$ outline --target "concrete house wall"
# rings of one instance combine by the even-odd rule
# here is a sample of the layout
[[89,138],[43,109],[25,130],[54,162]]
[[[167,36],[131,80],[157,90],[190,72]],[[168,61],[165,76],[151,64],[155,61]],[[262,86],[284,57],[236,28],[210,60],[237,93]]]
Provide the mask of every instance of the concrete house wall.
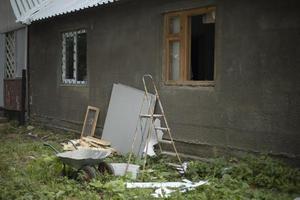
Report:
[[0,33],[3,33],[19,29],[25,26],[21,25],[23,24],[17,23],[16,22],[16,18],[12,9],[10,2],[10,0],[1,0],[0,7]]
[[[147,73],[152,74],[159,86],[159,90],[174,137],[178,142],[179,151],[195,155],[219,155],[228,152],[244,151],[263,152],[286,156],[299,161],[300,155],[300,122],[300,35],[300,2],[296,0],[276,1],[262,0],[258,1],[240,0],[198,0],[134,0],[90,9],[33,23],[29,29],[29,42],[30,90],[31,115],[32,119],[53,126],[80,130],[87,105],[98,106],[101,110],[97,133],[101,135],[101,129],[104,123],[113,83],[121,83],[142,89],[142,76]],[[208,6],[216,5],[216,74],[214,87],[188,86],[168,86],[163,81],[163,13],[170,11]],[[85,27],[87,31],[87,42],[88,86],[69,86],[61,84],[62,32]]]

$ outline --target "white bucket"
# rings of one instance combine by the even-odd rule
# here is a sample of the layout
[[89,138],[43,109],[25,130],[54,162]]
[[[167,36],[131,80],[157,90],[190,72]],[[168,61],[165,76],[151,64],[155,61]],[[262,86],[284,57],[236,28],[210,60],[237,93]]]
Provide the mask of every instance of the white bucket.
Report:
[[[123,176],[125,175],[125,171],[126,169],[127,163],[111,163],[109,164],[112,170],[114,175],[117,176]],[[139,165],[129,164],[127,171],[127,173],[131,174],[131,177],[132,179],[136,179],[138,172],[139,174],[139,170],[140,166]]]

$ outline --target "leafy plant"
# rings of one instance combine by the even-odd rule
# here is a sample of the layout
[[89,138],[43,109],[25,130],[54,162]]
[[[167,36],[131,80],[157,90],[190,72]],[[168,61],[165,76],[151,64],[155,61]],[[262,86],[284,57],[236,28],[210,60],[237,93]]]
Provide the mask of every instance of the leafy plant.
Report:
[[[45,148],[40,141],[28,136],[28,130],[24,127],[17,127],[16,124],[11,125],[0,126],[0,138],[1,142],[0,153],[0,199],[6,200],[15,199],[74,199],[78,200],[89,199],[156,199],[151,196],[153,189],[125,189],[125,182],[132,181],[129,176],[122,177],[118,177],[108,174],[101,174],[95,179],[89,183],[77,181],[74,177],[77,171],[67,166],[67,176],[62,176],[63,165],[54,155],[52,150]],[[299,169],[292,168],[279,161],[272,159],[267,156],[262,155],[260,156],[249,156],[242,158],[234,158],[230,159],[220,158],[207,162],[193,161],[189,162],[188,172],[185,177],[180,176],[176,170],[166,164],[173,161],[173,158],[162,156],[148,159],[146,170],[140,175],[136,181],[153,181],[157,182],[170,181],[180,181],[184,178],[196,181],[203,180],[208,180],[210,184],[201,186],[192,191],[185,193],[175,192],[169,199],[191,199],[209,200],[224,199],[228,200],[237,199],[268,200],[278,199],[281,200],[292,199],[300,195],[300,179]],[[56,132],[38,127],[30,132],[41,137],[46,137],[51,144],[58,148],[61,141],[67,139],[75,139],[74,134]],[[105,160],[107,163],[112,162],[127,162],[129,156],[116,156]],[[143,161],[134,156],[131,163],[142,165]]]

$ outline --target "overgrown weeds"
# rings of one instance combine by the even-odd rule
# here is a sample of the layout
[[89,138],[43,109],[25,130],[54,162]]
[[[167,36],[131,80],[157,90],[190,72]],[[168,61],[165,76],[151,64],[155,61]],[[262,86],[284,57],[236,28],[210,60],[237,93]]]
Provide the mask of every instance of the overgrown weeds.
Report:
[[289,192],[293,193],[299,192],[300,184],[300,173],[299,169],[294,169],[277,160],[271,159],[270,157],[262,155],[258,157],[250,156],[240,159],[230,159],[232,160],[219,159],[215,160],[210,163],[196,162],[198,161],[191,162],[190,165],[189,170],[187,175],[192,179],[196,180],[199,179],[207,179],[212,178],[221,179],[225,177],[244,182],[251,186],[255,188],[262,188],[276,190],[282,192]]
[[[134,189],[130,190],[125,188],[125,182],[132,181],[129,176],[121,177],[116,177],[108,174],[100,175],[95,179],[88,183],[79,181],[70,177],[62,176],[63,165],[55,156],[52,150],[44,147],[41,142],[36,136],[45,138],[53,145],[58,148],[61,141],[68,139],[73,139],[77,137],[70,133],[59,133],[39,128],[32,130],[27,130],[26,127],[17,127],[13,125],[0,126],[0,138],[1,142],[0,151],[0,199],[106,199],[154,199],[150,194],[154,191],[150,189]],[[174,193],[169,199],[201,199],[205,200],[228,199],[260,199],[269,200],[274,199],[291,200],[300,195],[300,173],[299,169],[292,168],[279,161],[272,159],[267,156],[250,156],[242,158],[223,159],[225,158],[214,159],[210,162],[190,161],[186,178],[181,176],[166,164],[172,162],[172,158],[161,156],[149,160],[146,171],[135,181],[180,181],[185,178],[195,181],[204,180],[210,181],[208,185],[201,186],[195,190],[184,194],[179,192]],[[116,156],[105,160],[107,163],[112,162],[126,162],[128,157],[120,156]],[[141,160],[135,158],[133,163],[142,164]],[[77,172],[68,168],[69,174]]]

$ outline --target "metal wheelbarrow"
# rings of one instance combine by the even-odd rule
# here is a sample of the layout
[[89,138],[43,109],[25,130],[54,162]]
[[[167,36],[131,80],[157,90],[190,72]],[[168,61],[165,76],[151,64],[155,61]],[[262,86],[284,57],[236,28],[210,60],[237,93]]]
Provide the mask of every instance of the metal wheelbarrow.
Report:
[[64,169],[63,173],[65,176],[66,172],[65,165],[68,165],[73,168],[77,170],[77,172],[80,172],[83,176],[82,178],[86,181],[90,180],[96,176],[96,172],[95,165],[101,174],[102,173],[106,172],[111,173],[111,168],[102,160],[104,159],[112,153],[109,151],[102,150],[84,149],[77,149],[72,151],[60,152],[51,145],[47,143],[44,143],[44,145],[49,147],[55,151],[56,155],[59,159],[64,165]]

